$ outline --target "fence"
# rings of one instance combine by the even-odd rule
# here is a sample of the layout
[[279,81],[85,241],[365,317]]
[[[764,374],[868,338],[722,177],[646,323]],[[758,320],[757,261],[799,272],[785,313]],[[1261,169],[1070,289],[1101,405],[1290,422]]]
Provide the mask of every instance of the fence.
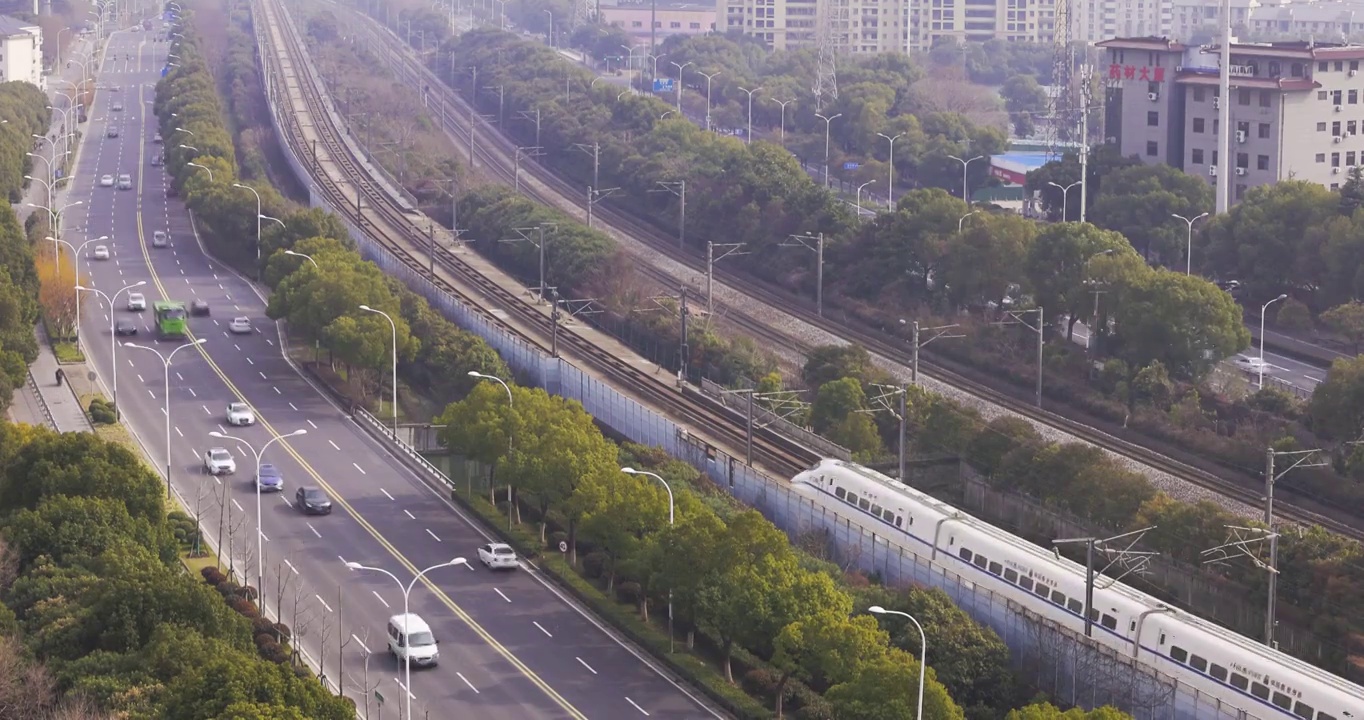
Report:
[[[588,413],[632,442],[658,447],[698,469],[794,538],[821,532],[844,566],[878,574],[890,586],[918,585],[940,588],[976,620],[994,629],[1010,647],[1015,667],[1038,688],[1064,702],[1090,707],[1110,703],[1131,712],[1138,720],[1256,720],[1256,716],[1225,707],[1175,678],[1091,643],[1067,628],[1061,627],[923,557],[859,528],[850,518],[793,493],[785,479],[772,479],[631,399],[560,358],[548,356],[498,326],[498,321],[481,309],[466,305],[434,286],[422,271],[409,267],[342,217],[363,255],[429,301],[442,315],[488,342],[519,377],[552,393],[579,401]],[[283,150],[299,180],[309,187],[313,206],[331,209],[314,186],[310,174],[287,144]],[[395,440],[382,422],[371,416],[359,423],[375,437],[410,456],[415,452]],[[280,108],[272,105],[272,122],[282,138]],[[427,461],[427,472],[438,473],[446,486],[457,485]],[[357,411],[359,419],[369,414]]]
[[27,371],[27,381],[28,389],[32,396],[36,399],[45,422],[48,427],[59,432],[50,409],[41,393],[30,368]]

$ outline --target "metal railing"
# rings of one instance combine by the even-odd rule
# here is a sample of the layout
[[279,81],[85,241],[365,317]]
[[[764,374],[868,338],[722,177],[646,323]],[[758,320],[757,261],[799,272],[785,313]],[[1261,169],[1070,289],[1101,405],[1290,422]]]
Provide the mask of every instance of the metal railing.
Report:
[[56,425],[55,421],[50,409],[41,393],[30,368],[27,372],[27,385],[32,394],[36,399],[47,426],[54,430],[59,430]]

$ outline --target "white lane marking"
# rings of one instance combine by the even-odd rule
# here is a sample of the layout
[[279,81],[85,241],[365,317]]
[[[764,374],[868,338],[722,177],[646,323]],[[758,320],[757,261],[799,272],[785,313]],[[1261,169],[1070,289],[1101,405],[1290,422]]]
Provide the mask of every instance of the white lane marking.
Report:
[[415,516],[409,511],[405,509],[403,511],[410,519],[415,520]]
[[467,686],[477,694],[481,694],[479,690],[475,687],[470,682],[467,678],[457,671],[456,674]]
[[494,588],[494,591],[508,603],[511,603],[511,601],[500,589]]
[[335,449],[339,451],[340,450],[339,446],[337,446],[335,442],[329,439],[328,441],[332,446]]
[[[313,527],[311,523],[306,523],[309,528],[319,539],[322,537],[315,527]],[[345,562],[343,558],[343,563]]]
[[135,367],[135,363],[130,359],[127,360],[127,361],[130,366],[131,367]]
[[353,462],[353,466],[363,475],[367,474],[358,464]]
[[433,532],[427,527],[426,531],[430,536],[438,542],[442,542],[440,538]]
[[574,658],[584,667],[590,671],[594,675],[599,674],[579,656]]
[[318,426],[310,420],[306,420],[310,426],[314,429],[318,429]]
[[380,488],[381,492],[387,497],[391,500],[395,500],[396,499],[383,488]]
[[140,383],[141,382],[145,382],[143,378],[140,374],[138,374],[136,375]]
[[193,389],[194,388],[186,388],[190,393],[192,396],[197,398],[197,395]]
[[315,598],[325,607],[328,612],[332,612],[332,609],[325,600],[322,599],[320,595],[315,594]]
[[262,538],[263,538],[265,542],[269,542],[268,534],[267,536],[263,531],[264,530],[259,530],[260,534]]
[[178,379],[182,381],[184,380],[184,379],[180,373],[178,372],[175,373],[177,378]]
[[212,414],[205,405],[201,405],[202,410],[203,409],[205,413],[210,415]]
[[232,503],[239,511],[244,512],[245,512],[243,507],[239,504],[235,498],[233,498]]
[[267,339],[266,340],[267,344],[268,344],[273,347],[273,343],[271,340]]
[[286,558],[284,560],[285,564],[289,567],[294,574],[299,574],[299,572],[295,566],[293,566],[291,562]]
[[[154,400],[156,396],[154,393],[155,392],[150,389],[148,389],[149,394]],[[164,416],[165,410],[163,407],[162,411]]]
[[248,364],[254,366],[254,362],[250,358],[246,358]]
[[179,430],[178,426],[174,428],[178,436],[182,438],[184,437],[183,433]]
[[376,591],[372,591],[375,597],[387,608],[391,607],[388,602],[383,599]]
[[366,654],[370,654],[371,652],[369,648],[357,637],[352,633],[352,639],[364,650]]
[[625,698],[627,702],[642,714],[647,717],[651,715],[640,706],[627,696]]
[[[237,351],[241,350],[239,346],[239,345],[234,343],[234,347]],[[224,333],[223,333],[225,337],[229,337],[228,333],[225,330]]]
[[1317,383],[1321,383],[1323,380],[1320,378],[1304,374],[1304,378],[1312,382]]
[[276,393],[278,395],[282,395],[282,393],[278,388],[277,386],[272,386],[272,388]]
[[552,638],[554,636],[536,621],[532,621],[533,625],[548,637]]
[[258,372],[263,380],[267,379],[264,373],[259,371]]
[[298,408],[291,402],[288,403],[292,410],[297,411],[298,411]]

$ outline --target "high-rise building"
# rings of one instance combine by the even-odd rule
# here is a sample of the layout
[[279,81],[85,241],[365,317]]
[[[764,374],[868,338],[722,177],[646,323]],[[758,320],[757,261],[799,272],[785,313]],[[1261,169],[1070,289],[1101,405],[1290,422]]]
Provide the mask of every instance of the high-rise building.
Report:
[[0,15],[0,82],[17,81],[29,82],[41,88],[44,87],[42,46],[42,31],[38,25],[24,22],[9,16]]

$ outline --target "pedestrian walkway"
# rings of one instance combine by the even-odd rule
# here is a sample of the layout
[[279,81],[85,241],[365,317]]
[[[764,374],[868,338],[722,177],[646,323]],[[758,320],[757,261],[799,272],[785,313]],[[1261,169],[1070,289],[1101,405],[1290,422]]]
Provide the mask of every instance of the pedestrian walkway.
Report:
[[[72,381],[87,385],[88,366],[83,362],[59,364],[51,348],[44,327],[40,324],[34,329],[39,348],[38,357],[30,367],[31,382],[16,390],[10,413],[14,420],[37,425],[45,425],[60,432],[92,432],[92,426],[81,405]],[[56,381],[59,368],[71,381]]]

